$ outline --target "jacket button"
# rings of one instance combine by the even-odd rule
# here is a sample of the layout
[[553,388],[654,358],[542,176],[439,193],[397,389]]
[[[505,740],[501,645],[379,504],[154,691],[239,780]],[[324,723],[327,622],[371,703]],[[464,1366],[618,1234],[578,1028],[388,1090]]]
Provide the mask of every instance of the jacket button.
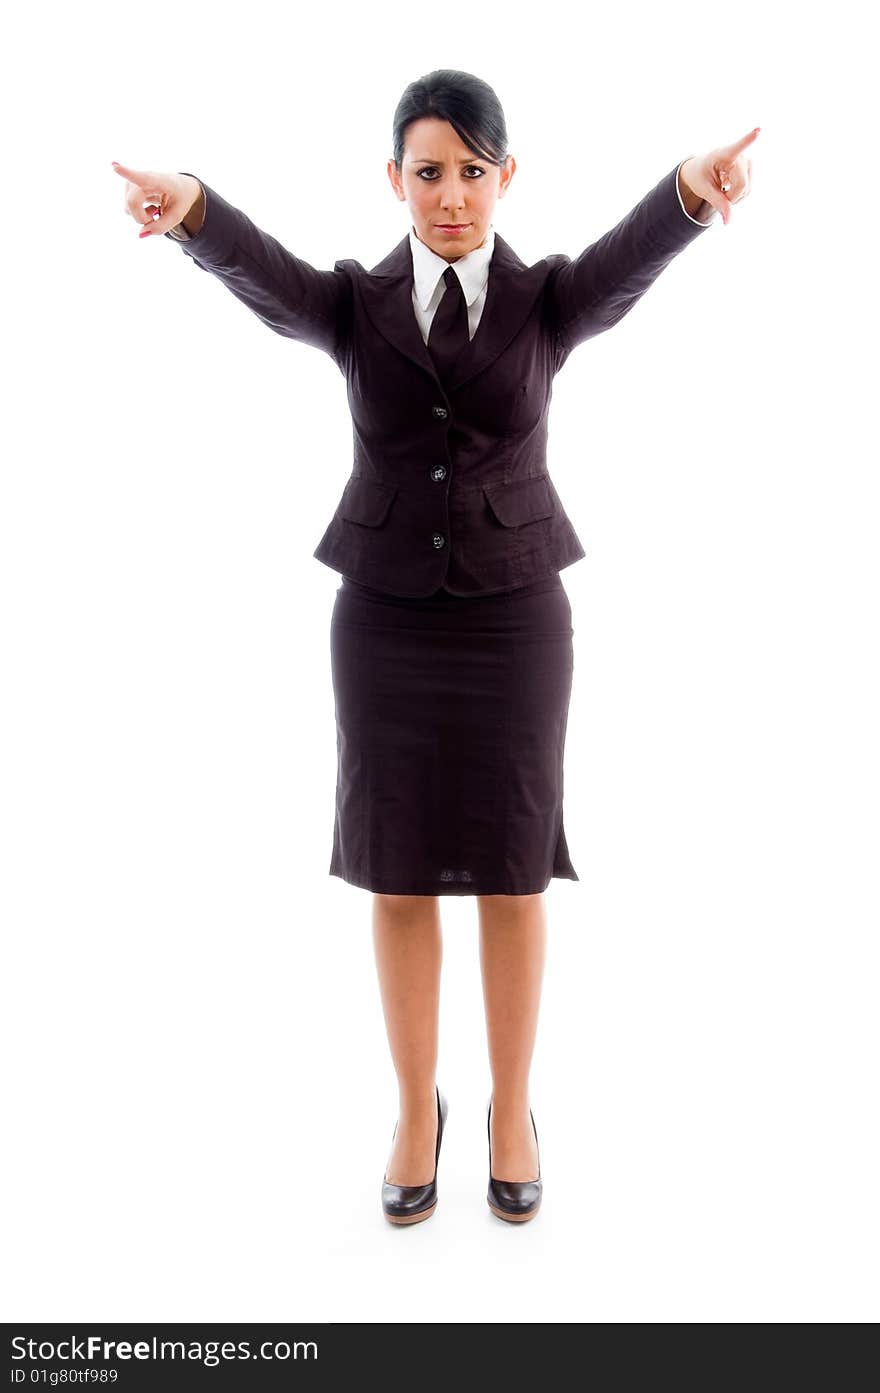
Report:
[[445,545],[445,538],[443,534],[435,533],[433,536],[433,544],[435,548],[440,549]]
[[434,466],[431,470],[431,478],[435,481],[442,481],[446,476],[446,467],[441,464]]
[[437,419],[446,419],[448,412],[444,406],[440,405],[434,405],[432,408],[432,414]]

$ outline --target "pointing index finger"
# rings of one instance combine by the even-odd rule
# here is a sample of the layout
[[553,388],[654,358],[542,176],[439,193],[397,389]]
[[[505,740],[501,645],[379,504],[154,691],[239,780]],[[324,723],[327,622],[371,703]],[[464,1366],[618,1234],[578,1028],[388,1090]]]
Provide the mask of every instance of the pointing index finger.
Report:
[[736,141],[726,148],[726,155],[731,161],[734,159],[755,140],[761,129],[760,127],[755,127],[747,134]]
[[151,172],[132,169],[115,161],[111,161],[112,167],[122,177],[146,191],[156,182]]

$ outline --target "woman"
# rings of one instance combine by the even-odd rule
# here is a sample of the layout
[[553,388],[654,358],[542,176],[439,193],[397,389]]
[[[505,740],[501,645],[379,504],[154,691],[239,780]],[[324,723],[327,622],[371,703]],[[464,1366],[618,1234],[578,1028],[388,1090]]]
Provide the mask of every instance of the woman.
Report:
[[341,573],[330,630],[339,765],[331,873],[371,891],[373,938],[389,1044],[399,1084],[399,1114],[382,1188],[383,1212],[391,1223],[419,1223],[435,1212],[437,1164],[448,1104],[435,1083],[442,947],[439,896],[475,895],[493,1090],[487,1111],[490,1209],[514,1223],[534,1218],[543,1197],[538,1142],[528,1094],[547,940],[544,892],[552,876],[577,880],[562,825],[563,757],[573,665],[571,609],[559,572],[585,554],[545,468],[546,419],[553,377],[577,344],[617,323],[679,251],[748,192],[750,162],[741,156],[758,129],[730,147],[682,161],[618,226],[574,260],[555,254],[528,268],[495,229],[492,217],[514,174],[503,112],[493,89],[472,74],[440,69],[410,84],[395,111],[388,175],[395,197],[409,206],[410,232],[370,273],[353,260],[319,271],[288,251],[202,180],[189,173],[157,174],[113,165],[126,182],[125,207],[149,236],[167,234],[276,332],[323,349],[346,376],[355,436],[355,461],[338,507],[314,554]]

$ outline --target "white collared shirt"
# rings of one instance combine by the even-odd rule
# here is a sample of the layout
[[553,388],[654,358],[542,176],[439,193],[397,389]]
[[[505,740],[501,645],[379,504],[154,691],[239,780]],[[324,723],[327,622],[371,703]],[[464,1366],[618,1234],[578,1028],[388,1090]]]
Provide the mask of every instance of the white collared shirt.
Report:
[[469,338],[473,338],[485,303],[489,273],[489,265],[493,253],[495,236],[494,224],[490,224],[484,243],[450,264],[418,238],[412,225],[409,234],[413,263],[413,277],[412,298],[417,320],[426,344],[434,314],[447,289],[442,276],[451,264],[459,278],[467,306]]

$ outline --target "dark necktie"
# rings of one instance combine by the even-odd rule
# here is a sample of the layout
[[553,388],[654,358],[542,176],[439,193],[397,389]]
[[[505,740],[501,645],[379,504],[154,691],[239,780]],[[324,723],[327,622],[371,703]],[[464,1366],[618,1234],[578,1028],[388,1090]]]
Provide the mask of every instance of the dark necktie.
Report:
[[453,267],[449,266],[443,274],[446,289],[432,319],[427,345],[441,381],[445,382],[469,343],[468,312],[460,280]]

